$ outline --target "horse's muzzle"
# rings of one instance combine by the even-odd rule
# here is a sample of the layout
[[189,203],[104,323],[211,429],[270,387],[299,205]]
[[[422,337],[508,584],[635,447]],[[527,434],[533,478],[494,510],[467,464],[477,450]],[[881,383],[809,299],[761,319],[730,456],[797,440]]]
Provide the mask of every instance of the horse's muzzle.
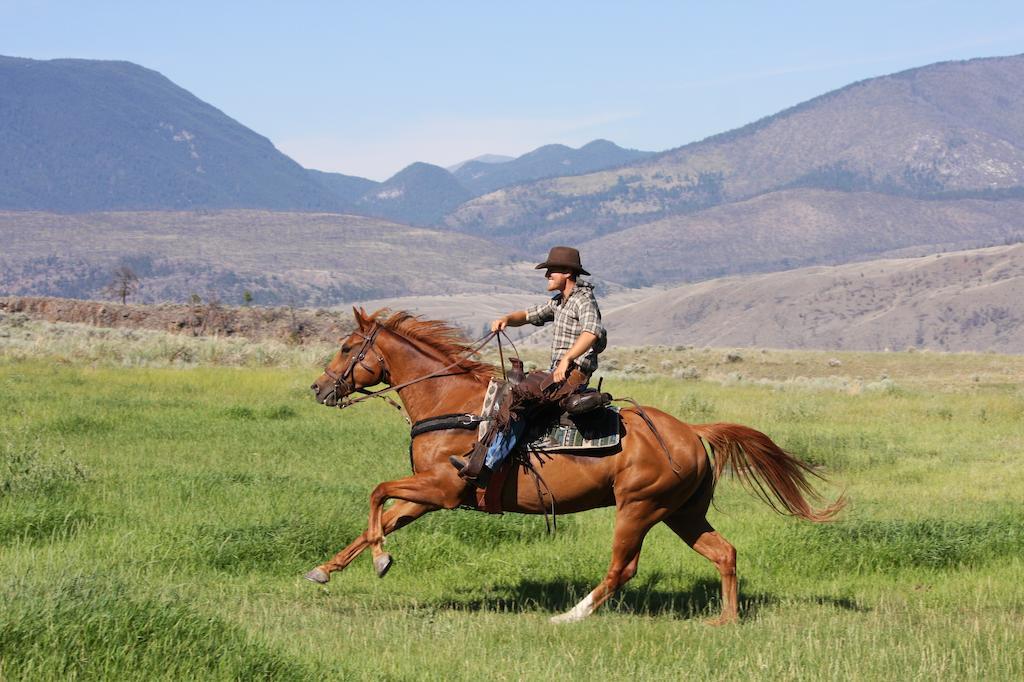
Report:
[[328,390],[323,390],[315,383],[310,387],[317,402],[323,405],[333,407],[337,405],[337,392],[336,388],[331,388]]

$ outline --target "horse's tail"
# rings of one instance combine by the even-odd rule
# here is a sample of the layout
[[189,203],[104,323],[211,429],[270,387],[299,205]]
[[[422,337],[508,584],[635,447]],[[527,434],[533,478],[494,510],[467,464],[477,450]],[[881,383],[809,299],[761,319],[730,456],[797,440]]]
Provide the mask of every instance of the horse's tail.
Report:
[[736,474],[743,485],[779,513],[792,515],[815,522],[831,521],[846,504],[844,494],[830,505],[820,509],[813,508],[807,498],[817,501],[822,499],[808,480],[808,475],[825,481],[812,467],[784,450],[763,433],[745,426],[729,423],[691,425],[698,435],[710,442],[714,456],[715,481],[727,467]]

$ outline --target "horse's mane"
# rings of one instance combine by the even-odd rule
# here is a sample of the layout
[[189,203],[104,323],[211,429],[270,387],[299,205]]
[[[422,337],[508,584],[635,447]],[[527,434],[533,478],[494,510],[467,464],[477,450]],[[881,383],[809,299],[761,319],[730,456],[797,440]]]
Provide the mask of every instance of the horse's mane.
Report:
[[406,311],[392,311],[384,307],[370,315],[369,320],[375,321],[385,328],[407,339],[420,342],[437,351],[450,362],[463,358],[458,366],[466,370],[476,378],[485,382],[494,377],[496,370],[494,365],[474,359],[474,355],[469,354],[474,346],[457,327],[441,321],[423,319]]

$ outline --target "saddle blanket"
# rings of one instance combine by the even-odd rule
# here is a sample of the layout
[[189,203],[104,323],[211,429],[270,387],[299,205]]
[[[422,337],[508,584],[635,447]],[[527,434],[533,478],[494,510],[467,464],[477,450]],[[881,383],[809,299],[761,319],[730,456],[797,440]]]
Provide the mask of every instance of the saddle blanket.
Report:
[[[619,407],[609,406],[578,417],[557,420],[526,446],[527,451],[542,452],[577,452],[597,449],[602,450],[617,447],[620,442],[620,426]],[[481,422],[478,432],[478,439],[482,439],[489,426],[489,419],[496,408],[498,399],[504,382],[492,380],[488,387],[480,414],[486,419]]]
[[620,441],[620,426],[619,407],[611,406],[593,411],[577,418],[569,425],[559,421],[554,424],[540,437],[528,444],[527,450],[539,452],[574,452],[583,450],[606,449],[618,446]]

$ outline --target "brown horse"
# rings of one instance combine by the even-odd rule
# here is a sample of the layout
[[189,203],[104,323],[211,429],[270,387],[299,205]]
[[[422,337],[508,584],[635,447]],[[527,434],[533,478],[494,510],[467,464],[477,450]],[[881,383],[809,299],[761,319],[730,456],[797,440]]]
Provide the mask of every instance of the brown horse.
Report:
[[[569,612],[552,618],[554,622],[573,622],[587,617],[636,574],[642,542],[653,526],[662,521],[688,545],[716,565],[722,580],[722,613],[715,622],[730,622],[739,618],[735,550],[705,519],[721,471],[731,468],[748,487],[778,511],[816,522],[831,520],[844,504],[843,498],[822,509],[813,509],[804,496],[817,498],[805,474],[815,475],[809,466],[788,454],[763,434],[745,426],[724,423],[688,425],[655,408],[643,408],[668,446],[666,451],[636,409],[622,409],[623,435],[619,452],[601,457],[558,455],[538,462],[559,514],[615,505],[616,509],[611,562],[604,580]],[[333,407],[350,393],[384,382],[395,387],[413,422],[440,415],[478,412],[495,367],[472,359],[470,345],[455,329],[440,322],[422,320],[405,312],[368,314],[354,310],[358,331],[342,340],[342,346],[312,387],[318,402]],[[327,583],[331,573],[345,568],[366,548],[371,547],[376,571],[382,578],[393,560],[382,548],[384,536],[435,510],[475,504],[474,490],[463,481],[449,462],[449,454],[465,455],[477,437],[473,431],[445,430],[417,435],[412,446],[413,475],[379,484],[371,493],[368,530],[333,558],[305,575],[314,582]],[[546,502],[539,498],[528,473],[517,467],[503,493],[502,508],[508,511],[531,514],[545,513]],[[711,463],[699,437],[711,443],[715,462]],[[385,512],[384,503],[391,498],[399,501]]]

